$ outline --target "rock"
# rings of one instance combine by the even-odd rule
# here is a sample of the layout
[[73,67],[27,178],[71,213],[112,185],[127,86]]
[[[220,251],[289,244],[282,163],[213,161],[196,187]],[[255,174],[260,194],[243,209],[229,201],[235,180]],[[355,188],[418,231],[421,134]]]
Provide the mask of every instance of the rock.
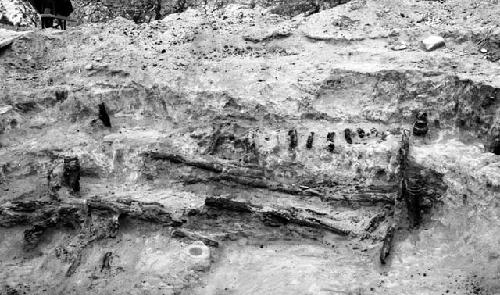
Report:
[[89,71],[93,69],[93,65],[91,64],[87,64],[84,68],[84,69]]
[[399,51],[407,49],[407,44],[404,42],[398,42],[394,44],[391,47],[391,49],[395,51]]
[[1,115],[5,114],[9,112],[14,108],[11,105],[0,105],[0,115]]
[[482,53],[486,53],[489,51],[485,48],[481,48],[480,51]]
[[30,1],[14,0],[10,0],[6,1],[0,1],[0,18],[4,22],[12,24],[10,25],[25,27],[31,27],[36,26],[38,20],[38,16],[36,11],[34,7],[30,3]]
[[428,51],[432,51],[439,48],[444,46],[445,45],[445,41],[443,37],[433,35],[423,40],[422,39],[422,43],[424,50]]

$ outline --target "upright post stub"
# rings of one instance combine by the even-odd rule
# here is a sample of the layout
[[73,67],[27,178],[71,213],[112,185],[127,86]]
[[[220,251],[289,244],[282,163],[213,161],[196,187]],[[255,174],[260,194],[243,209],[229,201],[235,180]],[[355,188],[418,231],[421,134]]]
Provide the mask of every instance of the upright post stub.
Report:
[[289,150],[294,150],[298,145],[298,134],[296,129],[293,129],[288,131],[289,141]]
[[328,144],[327,148],[330,153],[333,153],[335,149],[335,142],[334,144],[335,138],[335,133],[334,131],[327,133],[327,140]]
[[106,107],[105,103],[104,102],[98,105],[98,116],[99,118],[102,122],[105,127],[111,127],[111,123],[110,120]]
[[74,192],[79,192],[80,190],[80,166],[79,159],[76,157],[66,157],[64,158],[63,169],[63,185],[69,188]]
[[416,120],[413,127],[413,135],[416,136],[422,136],[422,137],[426,135],[428,131],[428,124],[427,113],[423,112],[419,112],[416,116]]
[[315,133],[313,132],[311,132],[308,138],[306,143],[306,147],[307,149],[311,149],[313,146],[314,141],[314,137]]

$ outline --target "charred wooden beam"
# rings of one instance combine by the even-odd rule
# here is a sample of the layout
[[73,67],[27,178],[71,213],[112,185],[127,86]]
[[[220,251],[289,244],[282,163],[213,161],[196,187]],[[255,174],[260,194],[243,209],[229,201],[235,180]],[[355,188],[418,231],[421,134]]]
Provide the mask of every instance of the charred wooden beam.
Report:
[[302,226],[321,229],[340,235],[345,236],[349,235],[351,232],[348,230],[337,227],[327,224],[322,221],[315,218],[309,217],[299,217],[294,213],[288,210],[274,210],[270,211],[266,211],[262,213],[264,220],[267,220],[272,219],[276,221],[280,221],[284,224],[290,223],[295,224]]
[[[326,188],[313,188],[297,185],[292,185],[261,179],[252,178],[241,176],[223,174],[217,176],[201,178],[189,178],[184,180],[184,183],[189,184],[212,182],[222,182],[226,181],[232,183],[246,186],[258,189],[265,189],[291,195],[304,196],[312,196],[319,197],[325,202],[339,202],[358,203],[375,205],[379,203],[388,204],[394,204],[394,200],[390,195],[394,193],[383,187],[379,188],[373,188],[360,189],[356,192],[349,191],[344,193],[337,191],[331,192]],[[393,186],[390,187],[394,190]]]
[[191,232],[186,230],[180,229],[176,229],[172,232],[171,236],[174,238],[186,238],[193,241],[201,241],[206,245],[212,247],[219,247],[219,243],[218,242],[214,240],[199,234]]
[[[206,177],[190,178],[183,181],[188,184],[212,181],[219,182],[224,181],[256,188],[280,192],[292,195],[316,196],[327,201],[348,201],[373,204],[380,203],[393,204],[394,200],[385,194],[391,194],[394,189],[392,185],[384,190],[384,188],[369,187],[365,190],[360,190],[353,194],[351,191],[349,199],[336,193],[330,193],[327,188],[318,188],[301,186],[300,184],[292,185],[273,181],[265,179],[265,172],[259,167],[255,168],[241,167],[226,165],[201,159],[188,159],[183,156],[176,154],[153,152],[143,154],[147,157],[154,160],[168,161],[172,163],[195,167],[210,172],[217,173],[218,175]],[[335,133],[331,132],[329,135],[329,140],[334,140]]]
[[388,229],[384,237],[383,244],[380,253],[380,261],[382,264],[386,264],[388,256],[389,256],[391,251],[392,247],[393,240],[396,228],[395,224],[392,224]]
[[409,137],[409,130],[404,130],[402,134],[402,138],[398,152],[399,161],[398,174],[398,178],[400,185],[399,192],[395,200],[395,206],[394,211],[392,218],[392,222],[387,231],[384,238],[383,243],[380,254],[380,263],[385,264],[390,253],[392,248],[393,239],[395,234],[396,229],[402,217],[401,214],[402,201],[407,193],[405,187],[407,176],[408,160],[410,144]]
[[168,161],[172,163],[179,164],[183,164],[189,166],[195,167],[200,169],[217,173],[223,173],[223,166],[222,164],[201,160],[190,160],[186,159],[182,156],[177,154],[173,154],[156,152],[149,152],[144,155],[154,160],[159,160]]
[[382,213],[378,213],[380,214],[376,214],[373,218],[371,218],[365,230],[370,233],[377,229],[381,223],[385,220],[386,216],[386,214]]
[[274,224],[273,226],[279,225],[279,223],[285,224],[290,223],[302,226],[320,229],[332,232],[344,236],[351,234],[351,231],[334,226],[316,218],[309,216],[311,212],[315,215],[322,215],[311,210],[305,214],[299,215],[304,210],[299,210],[295,208],[282,208],[270,209],[247,202],[236,201],[225,197],[207,197],[205,203],[207,207],[217,208],[239,212],[249,213],[259,215],[264,224]]
[[237,212],[250,213],[254,212],[254,211],[249,203],[231,200],[231,199],[216,197],[207,197],[205,200],[205,204],[206,206],[218,208]]
[[105,200],[95,197],[88,200],[88,204],[89,210],[96,210],[107,211],[119,216],[121,215],[128,216],[135,219],[158,223],[167,224],[173,226],[178,226],[183,223],[172,218],[171,214],[164,207],[164,206],[158,203],[146,203],[130,200],[118,200],[114,201],[110,200]]

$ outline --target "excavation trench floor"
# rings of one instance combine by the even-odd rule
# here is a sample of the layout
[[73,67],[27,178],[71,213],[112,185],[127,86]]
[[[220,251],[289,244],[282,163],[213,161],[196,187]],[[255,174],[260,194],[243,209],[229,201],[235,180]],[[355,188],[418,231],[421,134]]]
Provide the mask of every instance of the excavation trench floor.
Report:
[[[218,247],[209,247],[210,258],[204,262],[198,259],[203,249],[193,250],[189,247],[198,247],[196,242],[171,237],[171,229],[154,224],[125,219],[120,222],[120,231],[117,237],[94,242],[84,250],[78,272],[69,278],[64,278],[68,263],[57,256],[57,247],[68,242],[77,232],[61,228],[48,231],[36,251],[29,253],[23,252],[23,226],[0,230],[1,242],[0,261],[2,265],[1,281],[17,290],[35,294],[80,294],[88,292],[95,294],[325,294],[493,294],[498,288],[498,270],[495,265],[498,258],[491,249],[485,261],[484,245],[468,243],[468,236],[462,237],[460,225],[445,225],[441,220],[429,220],[420,231],[411,233],[403,229],[397,232],[393,253],[388,264],[383,266],[378,262],[379,244],[292,225],[277,227],[264,226],[261,222],[244,214],[229,212],[218,212],[219,216],[208,223],[202,217],[194,219],[186,228],[196,227],[199,233],[216,237],[225,237]],[[102,268],[103,258],[106,252],[113,253],[109,268]],[[463,217],[468,213],[463,208],[455,210],[456,217]],[[206,222],[209,226],[203,229],[198,222]],[[468,226],[474,225],[473,220]]]

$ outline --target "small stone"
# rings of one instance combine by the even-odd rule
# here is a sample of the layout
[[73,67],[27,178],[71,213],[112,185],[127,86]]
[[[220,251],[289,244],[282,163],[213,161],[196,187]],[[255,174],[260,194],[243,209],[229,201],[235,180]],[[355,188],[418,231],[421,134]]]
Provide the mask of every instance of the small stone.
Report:
[[10,105],[0,105],[0,114],[4,114],[7,113],[13,109],[14,108]]
[[93,69],[93,65],[92,64],[88,64],[84,67],[86,68],[84,69],[89,71]]
[[482,53],[486,53],[489,51],[485,48],[481,48],[480,51]]
[[443,37],[433,35],[421,41],[425,51],[432,51],[441,47],[445,46],[445,41]]

